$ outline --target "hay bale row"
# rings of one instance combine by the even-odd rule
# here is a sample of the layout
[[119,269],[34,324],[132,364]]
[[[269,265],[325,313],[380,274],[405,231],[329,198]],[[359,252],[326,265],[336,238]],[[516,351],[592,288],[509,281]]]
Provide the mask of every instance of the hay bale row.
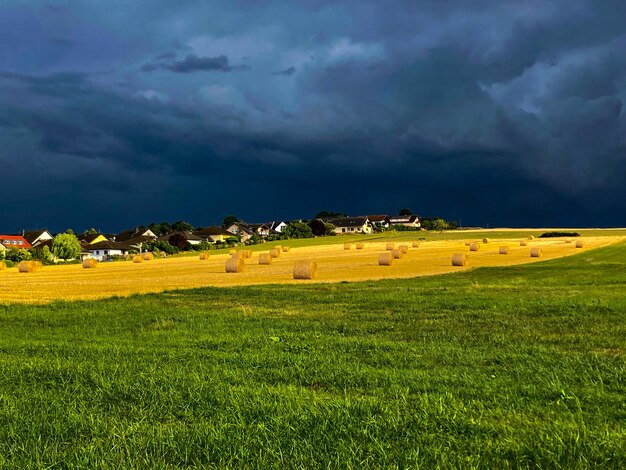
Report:
[[153,253],[149,252],[147,252],[142,255],[144,261],[149,261],[154,259],[154,257]]
[[98,261],[96,259],[92,258],[85,258],[82,262],[82,267],[86,269],[91,269],[97,267],[98,263]]
[[535,247],[530,249],[530,256],[536,258],[542,257],[543,251],[541,247]]
[[225,266],[225,273],[240,273],[244,271],[245,267],[245,263],[243,259],[238,256],[233,256],[226,261]]
[[310,261],[299,261],[294,264],[293,271],[293,278],[299,280],[306,280],[315,279],[317,276],[317,263]]
[[140,255],[134,255],[132,259],[133,263],[137,263],[136,264],[144,262],[143,261],[143,257]]
[[38,272],[43,266],[41,262],[37,261],[23,261],[18,264],[18,271],[21,273],[31,273]]
[[286,253],[290,251],[290,247],[289,246],[285,246],[283,247],[282,248],[282,252]]
[[252,257],[252,250],[247,249],[245,250],[239,250],[236,254],[236,256],[243,259],[247,259]]
[[470,251],[471,251],[475,252],[480,250],[480,244],[476,242],[470,244]]
[[527,239],[530,240],[534,240],[535,237],[532,235],[528,235]]
[[362,243],[357,243],[356,245],[356,249],[359,250],[365,249],[364,248],[364,244]]
[[272,258],[279,258],[281,253],[279,249],[275,248],[274,248],[270,250],[269,253]]
[[399,245],[398,249],[400,250],[402,254],[407,254],[408,252],[408,246],[406,245]]
[[270,265],[273,259],[272,255],[269,253],[263,253],[259,255],[259,265]]
[[463,267],[467,266],[468,262],[468,258],[466,254],[464,253],[457,253],[452,255],[451,260],[452,266]]
[[413,241],[412,243],[412,247],[415,248],[419,248],[420,246],[420,242],[418,241]]
[[509,253],[509,247],[507,246],[501,246],[499,249],[499,254],[504,255],[510,254]]
[[490,239],[488,238],[483,238],[483,244],[487,244],[490,243]]
[[386,245],[386,249],[387,251],[391,251],[395,249],[395,243],[387,243]]
[[392,252],[384,252],[386,253],[381,253],[378,258],[378,265],[381,266],[392,266],[394,262],[394,256]]
[[210,258],[210,254],[207,252],[202,252],[204,253],[200,253],[199,258],[201,260],[208,260]]
[[350,250],[352,246],[350,243],[344,243],[343,247],[345,251],[346,250]]
[[527,246],[527,241],[525,240],[521,240],[519,244],[521,246]]
[[394,259],[401,259],[403,255],[402,251],[399,249],[395,249],[391,251],[392,254]]
[[583,248],[585,246],[585,242],[582,240],[577,240],[576,244],[576,248]]

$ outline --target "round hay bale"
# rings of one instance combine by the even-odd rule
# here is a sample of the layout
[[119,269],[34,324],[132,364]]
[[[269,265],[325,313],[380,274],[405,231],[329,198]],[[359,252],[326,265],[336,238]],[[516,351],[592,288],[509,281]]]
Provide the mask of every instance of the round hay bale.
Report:
[[406,245],[399,245],[399,247],[398,248],[403,255],[408,253],[408,246]]
[[344,243],[343,247],[345,251],[346,250],[350,250],[352,246],[350,243]]
[[392,252],[388,252],[384,253],[380,253],[378,260],[378,265],[381,266],[393,266],[394,262],[394,257]]
[[576,248],[583,248],[585,246],[585,242],[582,240],[577,240],[576,243]]
[[532,235],[528,235],[527,239],[530,240],[534,240],[535,237]]
[[244,271],[245,267],[245,263],[243,259],[237,256],[233,256],[225,262],[225,273],[240,273]]
[[293,279],[302,279],[306,280],[311,279],[315,279],[317,276],[317,263],[310,261],[300,261],[295,263],[293,269]]
[[5,270],[6,270],[6,262],[2,261],[0,261],[0,271]]
[[483,244],[485,244],[490,243],[490,239],[488,238],[483,238],[483,242],[482,240]]
[[132,259],[133,261],[133,263],[142,263],[143,261],[143,257],[140,255],[134,255]]
[[202,252],[204,253],[200,253],[199,258],[201,260],[208,260],[210,258],[210,254],[207,252]]
[[86,269],[89,269],[97,267],[98,262],[96,259],[92,258],[85,258],[82,263],[82,267]]
[[277,245],[273,248],[275,248],[280,252],[282,252],[282,247],[281,245]]
[[525,240],[521,240],[519,244],[521,245],[519,246],[527,246],[527,241]]
[[386,245],[386,249],[387,251],[391,251],[395,249],[395,243],[387,243]]
[[412,243],[412,247],[415,248],[419,248],[420,246],[420,242],[418,241],[413,241]]
[[565,243],[572,243],[572,240],[571,239],[567,239],[566,241],[565,239]]
[[530,256],[536,258],[542,257],[543,251],[541,247],[532,247],[530,251]]
[[290,251],[290,247],[288,246],[283,246],[282,248],[282,252],[286,253]]
[[403,255],[402,251],[399,249],[395,249],[391,252],[395,260],[396,259],[401,259]]
[[510,254],[509,253],[509,247],[507,246],[501,246],[499,249],[499,254],[504,255]]
[[456,266],[461,267],[467,266],[468,262],[467,254],[463,253],[457,253],[452,255],[451,260],[452,266]]
[[475,242],[470,245],[470,251],[471,251],[475,252],[480,250],[480,244],[476,242]]
[[245,250],[239,250],[239,253],[238,251],[237,256],[243,259],[247,259],[252,257],[252,250],[247,249]]
[[359,250],[365,249],[364,248],[364,244],[362,243],[357,243],[356,245],[356,249]]
[[147,253],[143,253],[142,258],[143,256],[143,260],[148,261],[155,259],[153,253],[149,252],[145,252]]
[[39,271],[42,267],[43,266],[41,262],[37,261],[23,261],[18,264],[18,271],[21,273],[33,273]]
[[270,265],[272,261],[273,258],[271,254],[269,253],[263,253],[259,255],[259,265]]
[[270,250],[269,253],[272,258],[277,258],[280,256],[280,252],[278,249],[274,248]]

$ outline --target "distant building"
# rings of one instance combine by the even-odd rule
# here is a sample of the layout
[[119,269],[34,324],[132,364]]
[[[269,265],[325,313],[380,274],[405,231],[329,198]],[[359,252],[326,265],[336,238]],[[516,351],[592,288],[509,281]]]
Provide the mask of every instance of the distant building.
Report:
[[400,225],[408,227],[417,228],[421,228],[421,220],[419,216],[415,215],[409,215],[405,216],[394,216],[390,217],[390,226],[396,225]]
[[48,230],[44,229],[42,230],[26,231],[22,231],[21,236],[29,242],[32,247],[36,247],[41,244],[51,240],[54,238]]
[[114,256],[126,256],[135,248],[125,243],[105,240],[90,245],[83,250],[88,254],[84,257],[93,258],[99,261],[105,261],[110,259]]
[[376,228],[382,228],[387,229],[390,225],[390,220],[389,216],[385,215],[368,215],[367,218],[370,222],[373,227]]
[[335,226],[334,232],[337,234],[372,234],[372,225],[367,217],[345,217],[343,218],[329,219],[325,220]]
[[7,249],[29,249],[33,247],[23,236],[19,235],[0,235],[0,243]]

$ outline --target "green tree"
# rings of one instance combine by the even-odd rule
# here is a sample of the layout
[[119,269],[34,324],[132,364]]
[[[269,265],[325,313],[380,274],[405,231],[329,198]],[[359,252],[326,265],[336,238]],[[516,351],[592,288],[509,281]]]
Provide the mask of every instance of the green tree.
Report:
[[193,231],[194,228],[193,225],[187,222],[183,221],[177,221],[171,225],[171,228],[175,231],[179,231],[188,232]]
[[310,226],[303,222],[294,221],[289,223],[283,230],[283,234],[290,238],[313,238],[313,233]]
[[439,232],[443,232],[443,231],[448,229],[449,228],[449,224],[443,219],[439,217],[438,217],[434,219],[433,218],[432,225],[433,230],[435,230]]
[[66,233],[56,235],[53,241],[53,247],[52,252],[56,258],[67,260],[72,260],[77,258],[80,253],[81,249],[80,243],[74,234]]
[[348,216],[346,214],[341,212],[325,211],[320,211],[315,215],[315,219],[316,219],[339,218]]
[[404,208],[400,210],[399,215],[404,216],[412,215],[412,214],[411,210],[407,208]]
[[233,224],[233,223],[240,222],[240,219],[233,215],[227,215],[223,220],[222,225],[225,229],[226,228]]
[[66,229],[65,233],[68,234],[72,234],[73,236],[75,232],[70,228]]

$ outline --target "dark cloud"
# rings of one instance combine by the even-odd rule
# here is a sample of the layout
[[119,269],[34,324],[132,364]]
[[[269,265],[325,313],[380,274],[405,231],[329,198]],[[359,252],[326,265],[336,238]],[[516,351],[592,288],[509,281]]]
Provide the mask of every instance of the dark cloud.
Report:
[[272,75],[277,76],[291,76],[295,74],[296,72],[296,68],[292,66],[282,70],[273,72]]
[[[419,213],[462,219],[465,225],[623,225],[626,212],[626,112],[625,3],[617,2],[568,1],[516,3],[481,0],[359,2],[219,2],[208,7],[198,0],[156,1],[149,10],[141,2],[77,3],[57,0],[44,7],[0,7],[0,163],[11,178],[5,183],[0,215],[6,230],[28,226],[81,224],[118,227],[154,220],[187,218],[200,225],[218,221],[232,211],[248,219],[305,217],[325,208],[353,213],[395,211],[407,205]],[[20,191],[19,181],[30,181],[28,195]],[[128,207],[140,207],[142,220]],[[246,191],[232,191],[232,180]]]
[[[154,63],[147,63],[142,66],[142,71],[146,72],[150,72],[161,69],[179,73],[189,73],[203,71],[209,71],[230,72],[236,70],[244,70],[250,68],[244,65],[232,66],[229,63],[228,57],[224,55],[212,57],[199,57],[194,54],[188,54],[184,59],[180,60],[163,61]],[[162,59],[169,59],[175,57],[175,55],[167,54],[162,54],[157,58]]]

